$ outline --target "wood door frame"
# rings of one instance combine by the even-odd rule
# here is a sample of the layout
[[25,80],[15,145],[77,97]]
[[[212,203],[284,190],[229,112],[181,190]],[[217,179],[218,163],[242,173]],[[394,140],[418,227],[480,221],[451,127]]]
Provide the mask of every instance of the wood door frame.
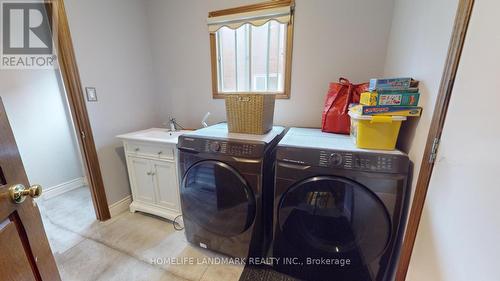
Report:
[[64,0],[45,0],[48,16],[53,25],[54,30],[51,31],[57,35],[55,44],[57,52],[60,73],[63,80],[64,87],[77,137],[90,190],[97,219],[101,221],[107,220],[111,217],[105,191],[96,148],[91,126],[89,119],[80,76],[73,45],[68,21],[64,3]]
[[396,274],[395,281],[404,281],[406,278],[417,234],[434,165],[434,157],[441,137],[454,84],[470,20],[474,3],[475,0],[459,0],[459,2],[449,45],[448,52],[433,115],[425,149],[419,173],[412,205],[409,217]]

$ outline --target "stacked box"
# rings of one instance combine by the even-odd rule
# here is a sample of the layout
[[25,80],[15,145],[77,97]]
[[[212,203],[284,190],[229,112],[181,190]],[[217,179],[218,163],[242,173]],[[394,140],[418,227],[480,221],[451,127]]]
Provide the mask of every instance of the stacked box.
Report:
[[379,79],[375,78],[377,79],[370,79],[369,88],[370,91],[383,90],[405,90],[413,88],[418,88],[418,86],[419,82],[411,78],[395,78],[383,79]]
[[371,149],[394,149],[396,144],[401,124],[408,117],[417,117],[421,115],[422,108],[418,106],[420,95],[418,91],[418,86],[419,82],[411,78],[390,78],[386,79],[371,79],[369,85],[369,91],[360,94],[360,104],[352,105],[349,110],[349,114],[351,117],[351,135],[357,147]]
[[350,108],[350,111],[360,115],[367,115],[371,116],[371,115],[394,116],[398,116],[419,117],[422,111],[422,107],[414,106],[368,106],[359,104],[361,105],[355,105]]
[[360,104],[371,106],[417,106],[418,104],[420,94],[418,92],[402,91],[388,91],[378,90],[380,91],[367,92],[361,93]]

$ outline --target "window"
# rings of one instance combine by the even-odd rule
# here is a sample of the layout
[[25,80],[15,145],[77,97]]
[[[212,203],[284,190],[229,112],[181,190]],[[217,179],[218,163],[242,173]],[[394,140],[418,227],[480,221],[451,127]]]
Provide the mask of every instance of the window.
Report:
[[214,98],[223,98],[224,94],[247,93],[264,93],[277,94],[277,98],[288,98],[290,90],[291,61],[293,26],[293,2],[289,0],[280,0],[225,10],[210,12],[208,21],[210,34],[212,73],[212,85]]

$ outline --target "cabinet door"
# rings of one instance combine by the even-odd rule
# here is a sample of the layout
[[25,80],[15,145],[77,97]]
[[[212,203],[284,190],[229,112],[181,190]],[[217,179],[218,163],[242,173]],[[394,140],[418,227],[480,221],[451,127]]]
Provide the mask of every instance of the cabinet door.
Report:
[[144,202],[153,203],[155,199],[154,184],[153,185],[152,168],[149,160],[140,158],[133,157],[129,157],[130,167],[130,171],[132,174],[131,178],[132,182],[133,200],[136,200]]
[[180,211],[179,194],[177,180],[176,166],[174,162],[158,161],[152,161],[155,183],[157,191],[157,204],[172,210]]

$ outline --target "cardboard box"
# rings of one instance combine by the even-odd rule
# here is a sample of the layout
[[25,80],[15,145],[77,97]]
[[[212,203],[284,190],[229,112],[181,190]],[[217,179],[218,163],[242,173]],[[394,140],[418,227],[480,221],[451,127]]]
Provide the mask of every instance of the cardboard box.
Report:
[[360,115],[373,115],[394,116],[400,116],[419,117],[422,111],[422,107],[414,106],[369,106],[359,104],[361,105],[355,105],[350,108],[350,111]]
[[371,92],[365,92],[361,94],[360,104],[372,106],[417,106],[418,104],[420,94],[418,92],[396,91],[375,91]]
[[370,79],[369,88],[370,91],[381,90],[404,90],[412,88],[418,88],[418,86],[419,82],[411,78],[389,78],[387,79]]

